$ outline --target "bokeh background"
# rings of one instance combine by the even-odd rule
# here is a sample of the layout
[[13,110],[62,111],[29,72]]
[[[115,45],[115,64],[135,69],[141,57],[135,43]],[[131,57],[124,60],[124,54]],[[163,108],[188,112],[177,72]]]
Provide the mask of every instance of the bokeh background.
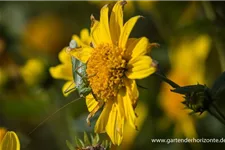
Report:
[[[98,19],[101,6],[109,2],[104,1],[94,2],[88,1],[78,2],[74,1],[62,2],[0,2],[0,126],[16,132],[20,139],[22,150],[67,150],[66,140],[74,143],[75,136],[82,138],[84,130],[93,134],[93,127],[97,117],[92,119],[92,126],[88,127],[85,120],[88,112],[83,99],[68,106],[53,116],[30,135],[28,133],[53,112],[69,102],[77,98],[72,92],[67,98],[63,96],[61,89],[65,81],[53,79],[49,72],[49,68],[59,64],[58,54],[64,47],[68,45],[73,34],[79,35],[81,29],[90,27],[90,15],[92,14]],[[191,1],[187,2],[135,1],[129,1],[125,8],[125,20],[136,15],[143,15],[143,19],[139,20],[131,35],[133,37],[147,36],[151,42],[160,43],[160,48],[153,48],[150,55],[159,62],[161,69],[170,78],[180,85],[187,85],[200,83],[211,87],[216,78],[225,70],[225,2],[199,2]],[[138,132],[126,126],[123,143],[118,149],[126,150],[131,149],[173,150],[206,149],[225,149],[224,144],[197,144],[183,143],[179,144],[153,143],[150,139],[157,138],[218,138],[225,138],[225,126],[205,112],[201,115],[188,115],[189,110],[184,110],[181,102],[183,98],[179,95],[170,92],[170,87],[153,75],[143,80],[139,80],[138,84],[146,88],[140,88],[140,99],[136,111],[138,115]],[[224,114],[225,103],[222,97],[217,103]],[[101,135],[101,139],[106,139],[107,135]]]

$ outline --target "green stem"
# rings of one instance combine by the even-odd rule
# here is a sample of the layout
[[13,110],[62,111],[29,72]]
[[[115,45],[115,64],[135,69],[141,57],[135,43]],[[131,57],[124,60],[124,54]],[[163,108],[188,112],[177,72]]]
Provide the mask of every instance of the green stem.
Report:
[[219,120],[219,121],[225,125],[225,117],[221,111],[219,109],[213,102],[211,105],[212,106],[211,109],[212,107],[214,111],[213,111],[210,109],[208,109],[208,112],[213,116]]
[[171,80],[166,77],[166,76],[159,72],[155,72],[155,76],[156,75],[165,82],[167,83],[174,88],[176,88],[180,87],[180,86]]

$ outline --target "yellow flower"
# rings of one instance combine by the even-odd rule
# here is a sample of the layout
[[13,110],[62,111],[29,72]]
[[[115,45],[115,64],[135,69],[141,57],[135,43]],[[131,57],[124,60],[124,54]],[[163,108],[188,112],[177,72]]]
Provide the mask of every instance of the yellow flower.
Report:
[[[59,59],[61,63],[62,64],[50,68],[50,73],[53,78],[59,79],[63,79],[67,81],[64,85],[62,89],[63,95],[64,93],[66,97],[70,92],[69,93],[65,93],[66,90],[72,86],[70,85],[74,83],[72,75],[72,67],[70,55],[69,56],[67,52],[66,54],[66,51],[68,47],[65,47],[59,54]],[[77,35],[73,35],[72,40],[75,40],[78,47],[82,46],[83,47],[86,45],[90,45],[91,39],[89,34],[88,29],[83,29],[80,34],[80,39]]]
[[8,131],[4,128],[0,128],[0,150],[20,150],[20,143],[18,138],[15,132],[11,131]]
[[[34,51],[41,53],[50,54],[57,52],[58,48],[62,46],[64,34],[63,27],[64,29],[63,21],[58,16],[46,13],[42,14],[34,17],[29,20],[28,21],[26,25],[23,37],[24,45],[25,43],[25,48],[23,49],[25,53],[30,55],[30,48]],[[29,51],[25,51],[28,49]]]
[[6,81],[7,83],[8,77],[7,72],[2,68],[0,68],[0,89],[4,84],[5,86]]
[[[170,55],[172,67],[170,72],[168,73],[167,77],[182,86],[187,85],[195,84],[198,82],[204,84],[204,78],[205,68],[204,64],[208,55],[210,49],[211,41],[208,35],[201,35],[194,38],[186,38],[182,39],[180,43],[173,47]],[[165,112],[166,116],[168,117],[171,122],[175,123],[175,135],[176,137],[180,136],[184,136],[190,138],[196,137],[197,135],[195,128],[195,122],[192,116],[189,116],[190,110],[184,109],[184,105],[181,103],[183,99],[180,95],[170,92],[171,87],[164,83],[162,87],[160,95],[161,95],[161,99],[160,103]],[[166,120],[166,124],[168,124],[168,120]]]
[[41,60],[37,59],[29,59],[24,66],[20,68],[21,75],[23,78],[23,79],[27,85],[33,85],[37,83],[42,79],[44,71],[44,64]]
[[86,71],[93,95],[89,94],[86,98],[86,103],[90,113],[87,119],[88,123],[90,118],[98,111],[100,107],[104,105],[103,110],[96,123],[95,128],[95,132],[100,133],[106,132],[109,136],[114,144],[120,145],[123,137],[124,124],[126,120],[132,128],[136,128],[135,122],[136,120],[136,116],[134,111],[139,95],[135,79],[141,79],[146,77],[155,72],[155,68],[152,65],[152,59],[146,55],[149,52],[151,45],[146,37],[136,38],[128,38],[135,24],[142,16],[137,16],[130,18],[124,25],[123,20],[123,6],[127,3],[124,1],[118,1],[114,6],[111,13],[110,18],[108,17],[109,9],[107,5],[102,8],[100,14],[100,21],[95,20],[95,17],[91,16],[92,25],[91,26],[91,35],[92,41],[91,46],[85,46],[70,51],[71,55],[72,55],[83,62],[88,66]]

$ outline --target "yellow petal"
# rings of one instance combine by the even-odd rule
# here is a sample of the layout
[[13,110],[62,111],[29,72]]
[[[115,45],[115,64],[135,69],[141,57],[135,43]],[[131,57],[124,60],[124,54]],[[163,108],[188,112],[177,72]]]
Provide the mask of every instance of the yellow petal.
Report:
[[132,51],[132,56],[131,54],[132,59],[136,59],[137,57],[145,55],[147,53],[148,49],[149,42],[147,38],[146,37],[142,37],[135,46]]
[[95,114],[102,106],[104,103],[104,101],[102,101],[98,102],[94,97],[92,94],[90,94],[86,96],[86,104],[88,108],[88,110],[90,113],[87,118],[86,120],[88,124],[89,126],[90,124],[90,118],[92,118]]
[[85,29],[82,29],[80,33],[80,37],[76,35],[74,35],[72,36],[72,40],[75,40],[77,45],[77,48],[81,47],[90,46],[91,41],[91,37],[89,33],[88,29],[84,28]]
[[[77,46],[74,50],[77,48],[84,46],[84,44],[81,40],[79,36],[75,35],[73,35],[72,38],[72,40],[76,41]],[[86,46],[86,45],[85,44],[85,46]]]
[[140,37],[139,39],[135,38],[129,38],[127,42],[127,49],[125,50],[124,57],[126,60],[130,60],[131,58],[131,57],[133,50],[137,44],[140,40]]
[[100,14],[100,30],[102,38],[101,41],[104,42],[108,43],[112,43],[111,36],[110,37],[109,22],[108,15],[109,15],[108,13],[109,9],[107,5],[106,5],[102,7]]
[[75,91],[75,85],[74,81],[69,81],[65,83],[62,88],[62,93],[63,91],[64,96],[67,96],[74,91]]
[[69,53],[73,56],[79,60],[84,63],[86,63],[90,57],[93,49],[92,47],[83,47],[81,48],[77,48],[70,51]]
[[119,47],[123,49],[124,51],[126,48],[126,46],[128,38],[133,28],[137,21],[141,16],[137,16],[133,17],[126,22],[122,29],[119,39]]
[[107,101],[104,107],[102,112],[101,113],[101,114],[98,119],[95,126],[95,132],[100,133],[104,133],[105,131],[106,125],[107,125],[110,112],[111,111],[113,102],[110,100],[108,101]]
[[106,131],[110,138],[113,144],[118,145],[122,142],[123,134],[124,121],[124,117],[120,112],[118,107],[116,103],[113,103],[111,110],[108,117],[108,122],[106,127]]
[[132,97],[130,97],[128,92],[126,90],[122,89],[120,89],[117,99],[118,100],[118,104],[120,111],[120,113],[123,117],[124,115],[126,119],[133,128],[136,129],[135,122],[136,118],[134,110],[132,103]]
[[8,131],[4,128],[0,127],[0,144],[2,140],[7,132]]
[[92,14],[90,18],[91,18],[91,40],[94,47],[99,44],[101,43],[100,30],[99,31],[100,27],[99,23],[100,25],[99,21],[96,20]]
[[97,106],[99,102],[96,101],[92,94],[90,94],[86,96],[86,104],[89,112],[93,111],[94,107],[95,109],[96,107]]
[[136,106],[139,95],[139,93],[136,82],[135,80],[125,79],[124,81],[126,88],[127,91],[126,91],[129,95],[130,99],[131,97],[133,107],[135,108]]
[[67,47],[63,48],[63,50],[61,50],[58,56],[59,56],[59,58],[60,62],[61,62],[65,64],[71,63],[70,55],[66,52]]
[[128,68],[127,66],[128,71],[126,72],[126,76],[130,79],[141,79],[146,77],[149,76],[149,75],[154,73],[156,69],[155,68],[151,66],[152,60],[149,56],[140,56],[135,59],[132,59],[132,60],[128,62]]
[[135,39],[131,39],[131,40],[129,39],[127,44],[127,48],[125,52],[126,57],[129,59],[135,59],[139,56],[145,55],[148,51],[149,42],[147,38],[145,37],[141,37],[143,38]]
[[118,42],[119,38],[123,25],[123,9],[122,7],[127,3],[124,1],[118,1],[114,6],[111,13],[110,20],[110,29],[111,37],[114,45],[115,43],[115,46]]
[[50,67],[50,68],[49,70],[52,77],[57,79],[72,80],[73,80],[72,73],[72,64],[70,63],[68,64],[61,64],[54,67]]
[[0,145],[0,150],[20,150],[20,143],[18,138],[15,132],[11,131],[7,132],[2,141]]
[[86,29],[82,29],[80,33],[80,37],[82,42],[83,43],[89,46],[91,41],[91,39],[88,29],[84,28]]

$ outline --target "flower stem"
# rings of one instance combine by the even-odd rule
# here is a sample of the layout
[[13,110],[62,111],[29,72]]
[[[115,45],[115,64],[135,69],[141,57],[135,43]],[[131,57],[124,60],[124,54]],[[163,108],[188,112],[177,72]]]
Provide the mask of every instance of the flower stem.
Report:
[[154,73],[156,74],[154,75],[156,75],[162,80],[167,83],[174,88],[176,88],[180,87],[180,86],[171,80],[167,78],[164,74],[158,71]]
[[217,104],[212,103],[211,106],[212,106],[211,109],[208,109],[208,112],[213,116],[219,120],[219,121],[225,125],[225,116],[223,114],[216,105]]

